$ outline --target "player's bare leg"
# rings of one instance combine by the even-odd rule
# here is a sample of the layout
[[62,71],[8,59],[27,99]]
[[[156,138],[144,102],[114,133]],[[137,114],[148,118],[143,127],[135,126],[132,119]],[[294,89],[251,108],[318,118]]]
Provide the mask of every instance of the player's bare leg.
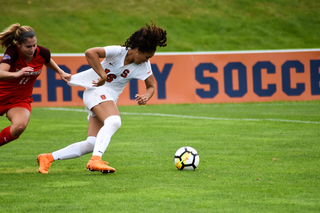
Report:
[[8,119],[11,121],[11,125],[5,128],[1,131],[0,132],[0,146],[2,146],[14,140],[18,139],[21,134],[23,133],[27,126],[30,118],[30,111],[22,107],[15,107],[10,109],[9,109],[6,114]]
[[11,122],[12,123],[11,126],[10,131],[13,137],[18,138],[25,130],[29,122],[30,118],[30,111],[25,108],[19,107],[15,107],[10,109],[7,111],[7,117]]

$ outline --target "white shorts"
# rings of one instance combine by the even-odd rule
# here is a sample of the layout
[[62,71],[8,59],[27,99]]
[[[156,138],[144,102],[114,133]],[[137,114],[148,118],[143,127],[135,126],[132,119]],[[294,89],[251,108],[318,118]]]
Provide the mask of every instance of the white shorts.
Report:
[[91,116],[94,117],[95,115],[92,111],[91,109],[95,106],[105,101],[114,101],[112,97],[109,93],[107,89],[104,87],[95,87],[93,88],[88,88],[84,91],[83,96],[83,102],[85,106],[86,109]]

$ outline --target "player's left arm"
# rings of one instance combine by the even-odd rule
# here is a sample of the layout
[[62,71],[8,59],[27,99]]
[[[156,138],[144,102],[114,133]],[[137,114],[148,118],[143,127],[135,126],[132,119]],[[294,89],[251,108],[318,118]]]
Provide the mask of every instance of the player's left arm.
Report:
[[60,75],[61,79],[65,81],[67,83],[69,82],[71,78],[71,74],[65,72],[60,68],[59,67],[52,58],[51,60],[50,58],[50,62],[45,64],[47,68],[48,68],[54,71]]
[[154,81],[154,76],[152,75],[145,80],[146,90],[146,92],[142,95],[136,94],[135,97],[136,98],[135,101],[136,101],[138,105],[145,105],[147,102],[153,95],[155,90]]

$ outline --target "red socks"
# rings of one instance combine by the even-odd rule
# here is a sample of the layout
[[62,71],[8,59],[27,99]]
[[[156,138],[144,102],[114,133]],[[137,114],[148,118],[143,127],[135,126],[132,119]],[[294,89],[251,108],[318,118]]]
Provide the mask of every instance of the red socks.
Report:
[[2,146],[16,139],[18,138],[14,138],[11,134],[10,131],[10,127],[12,126],[9,126],[5,128],[0,132],[0,146]]

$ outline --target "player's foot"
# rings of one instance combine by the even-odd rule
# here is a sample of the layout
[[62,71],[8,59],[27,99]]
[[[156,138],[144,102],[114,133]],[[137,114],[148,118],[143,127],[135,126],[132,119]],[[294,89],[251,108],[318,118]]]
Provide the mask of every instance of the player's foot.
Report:
[[102,160],[100,156],[92,156],[92,157],[89,161],[86,167],[88,170],[93,171],[99,171],[105,174],[110,173],[114,173],[116,170],[113,168],[105,164],[109,164],[109,163]]
[[38,165],[39,163],[39,168],[38,172],[41,173],[46,174],[48,173],[48,169],[49,169],[51,165],[52,164],[50,163],[54,161],[53,157],[51,153],[47,154],[40,154],[37,159]]

